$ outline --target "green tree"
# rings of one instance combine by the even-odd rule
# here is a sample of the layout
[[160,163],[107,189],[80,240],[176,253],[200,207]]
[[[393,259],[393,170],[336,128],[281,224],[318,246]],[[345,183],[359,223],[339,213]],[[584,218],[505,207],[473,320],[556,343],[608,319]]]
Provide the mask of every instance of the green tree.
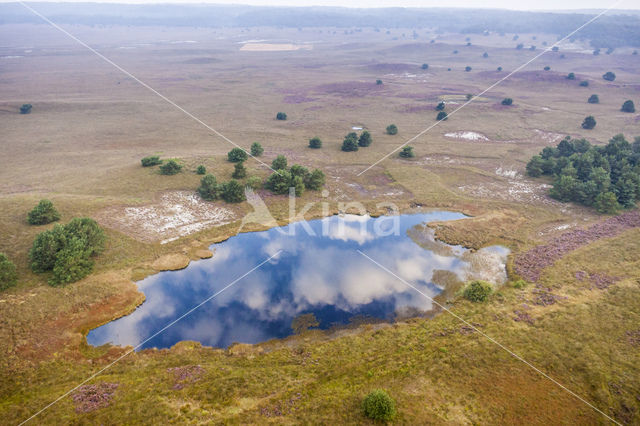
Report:
[[266,180],[265,187],[271,191],[275,194],[287,194],[291,185],[292,181],[292,175],[288,170],[282,169],[271,174]]
[[438,111],[437,118],[436,116],[437,121],[444,121],[448,119],[448,114],[444,111],[440,111],[439,113]]
[[23,104],[20,108],[20,113],[23,114],[28,114],[30,113],[32,109],[32,105],[30,104]]
[[53,205],[52,201],[45,199],[43,199],[28,213],[27,218],[28,223],[32,225],[41,225],[51,223],[60,219],[60,215]]
[[66,245],[66,238],[63,225],[55,225],[51,230],[47,230],[37,235],[29,252],[30,264],[32,270],[37,273],[47,271],[53,269],[58,252]]
[[502,105],[509,106],[513,104],[513,99],[511,98],[504,98],[501,103]]
[[372,142],[372,137],[371,135],[367,130],[363,131],[358,140],[358,145],[361,147],[366,147],[370,146]]
[[196,174],[201,175],[205,175],[206,173],[206,167],[203,165],[199,165],[196,170]]
[[440,101],[435,108],[438,111],[443,111],[445,108],[445,103],[444,101]]
[[247,173],[247,171],[245,167],[243,162],[237,162],[234,167],[234,171],[232,174],[232,178],[237,179],[242,179],[246,177]]
[[546,66],[542,69],[545,71],[550,71],[551,69],[551,67],[550,66]]
[[376,80],[376,85],[383,85],[383,81],[379,79]]
[[160,173],[163,175],[174,175],[180,172],[182,168],[183,167],[174,160],[170,160],[160,166]]
[[535,178],[541,176],[543,173],[543,166],[544,160],[538,155],[531,157],[531,160],[527,163],[526,170],[528,175]]
[[8,258],[4,253],[0,253],[0,291],[2,291],[13,286],[17,285],[17,274],[15,265]]
[[616,77],[615,73],[608,71],[601,77],[604,79],[608,81],[613,81],[617,78]]
[[576,76],[575,78],[575,73],[571,72],[567,75],[567,77],[566,78],[570,80],[575,80]]
[[318,169],[314,169],[304,181],[305,187],[310,190],[319,190],[324,186],[325,182],[325,175],[322,171]]
[[229,203],[238,203],[246,200],[245,192],[243,185],[236,180],[233,179],[228,182],[224,183],[221,187],[221,198],[225,201]]
[[143,167],[149,167],[157,165],[162,164],[162,160],[157,156],[149,156],[141,159],[141,163]]
[[347,134],[343,141],[342,147],[342,151],[349,152],[358,150],[357,136],[354,132]]
[[301,165],[295,164],[291,166],[290,171],[291,175],[295,177],[296,176],[303,178],[303,180],[307,178],[310,174],[309,169]]
[[588,103],[593,104],[598,104],[599,102],[599,98],[597,94],[592,94],[588,99]]
[[607,214],[613,214],[617,212],[620,206],[619,205],[615,193],[608,191],[610,192],[603,192],[598,194],[595,200],[595,207],[600,213]]
[[278,155],[272,162],[272,169],[275,170],[279,170],[286,169],[287,167],[287,161],[286,157],[282,155]]
[[387,134],[392,135],[396,135],[398,132],[398,127],[394,124],[390,124],[390,125],[386,127],[386,130]]
[[469,283],[466,287],[463,292],[463,297],[468,300],[474,302],[482,302],[486,301],[493,291],[493,285],[485,281],[480,280],[476,280]]
[[427,70],[429,67],[429,65],[425,63],[424,64],[423,63],[421,67],[423,70]]
[[589,86],[589,82],[585,80],[586,81],[581,81],[579,84],[580,87],[587,87]]
[[635,112],[635,108],[634,104],[632,100],[626,100],[623,104],[621,108],[621,110],[622,112],[633,113]]
[[247,152],[239,147],[235,147],[229,151],[227,157],[229,162],[243,162],[247,160],[248,156]]
[[86,251],[86,242],[79,238],[75,237],[68,239],[63,249],[58,252],[53,269],[53,275],[48,281],[50,285],[55,286],[78,281],[91,273],[93,266],[93,261],[89,259],[89,255]]
[[247,186],[255,190],[259,189],[261,188],[263,184],[262,179],[258,176],[251,176],[247,179],[246,184]]
[[413,147],[409,146],[404,146],[399,153],[399,156],[403,158],[411,158],[415,157],[415,155],[413,151]]
[[497,66],[497,71],[500,72],[504,69],[500,66],[498,68]]
[[200,185],[197,189],[198,194],[205,200],[210,201],[216,200],[219,196],[218,191],[218,186],[216,178],[212,174],[208,174],[202,178],[200,182]]
[[574,199],[576,195],[577,181],[575,177],[568,175],[562,175],[555,179],[552,187],[550,191],[550,195],[554,198],[564,202],[575,200]]
[[94,256],[99,254],[104,250],[106,238],[104,232],[93,219],[84,217],[86,218],[74,218],[64,226],[64,232],[67,239],[75,238],[84,242],[85,245],[84,250],[88,256]]
[[362,403],[362,408],[365,416],[374,420],[388,422],[394,419],[397,413],[396,409],[395,402],[384,390],[376,389],[368,394],[364,399]]
[[250,151],[252,156],[257,157],[261,156],[263,154],[264,150],[260,143],[259,142],[255,142],[251,145],[251,149]]
[[594,117],[592,116],[586,116],[581,126],[583,127],[581,128],[587,129],[589,130],[594,128],[596,125],[596,121]]
[[466,66],[465,69],[466,72],[470,72],[472,69],[472,67],[470,66]]
[[300,176],[292,176],[291,185],[289,186],[294,188],[294,192],[297,197],[302,196],[305,190],[305,186],[303,178]]
[[321,139],[317,137],[314,137],[309,140],[309,147],[311,148],[318,149],[322,147],[322,143]]
[[276,115],[276,119],[282,121],[287,120],[287,114],[283,112],[278,112]]
[[482,56],[484,57],[482,58],[488,58],[489,56],[487,52],[484,52]]

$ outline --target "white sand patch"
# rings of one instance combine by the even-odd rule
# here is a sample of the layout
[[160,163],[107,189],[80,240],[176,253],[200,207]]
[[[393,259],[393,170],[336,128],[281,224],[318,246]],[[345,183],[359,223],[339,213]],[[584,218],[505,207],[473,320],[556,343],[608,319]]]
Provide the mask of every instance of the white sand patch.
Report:
[[360,131],[358,130],[363,130],[363,127],[359,127],[355,126],[351,128],[353,129],[351,130],[356,130]]
[[193,192],[185,191],[175,191],[163,194],[158,203],[142,206],[110,208],[101,213],[98,220],[107,226],[118,229],[138,239],[145,241],[160,241],[164,244],[190,234],[215,226],[219,226],[231,222],[236,216],[234,212],[215,203],[208,202],[203,200]]
[[473,141],[489,141],[489,138],[479,133],[471,131],[455,131],[457,132],[445,133],[445,137],[468,140]]
[[242,51],[284,51],[307,50],[312,50],[313,46],[310,44],[300,45],[288,43],[277,44],[273,43],[246,43],[239,49]]
[[495,170],[496,175],[513,179],[517,177],[519,173],[515,170],[500,167]]

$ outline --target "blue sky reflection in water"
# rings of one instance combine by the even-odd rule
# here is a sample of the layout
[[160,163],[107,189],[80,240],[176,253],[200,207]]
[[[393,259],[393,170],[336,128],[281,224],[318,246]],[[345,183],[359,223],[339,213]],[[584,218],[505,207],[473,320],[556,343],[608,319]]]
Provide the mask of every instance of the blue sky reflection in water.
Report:
[[[185,270],[159,273],[138,282],[139,289],[146,295],[146,301],[131,314],[92,330],[87,337],[92,346],[107,343],[135,346],[281,249],[282,253],[147,343],[143,347],[169,347],[182,340],[195,340],[209,346],[226,347],[235,342],[255,343],[292,334],[291,321],[303,313],[314,313],[323,328],[346,323],[356,314],[392,320],[398,312],[416,309],[424,311],[431,309],[431,302],[356,252],[361,250],[427,294],[435,296],[442,290],[430,281],[434,270],[454,271],[462,281],[475,276],[476,262],[467,250],[435,242],[427,237],[428,244],[417,245],[406,232],[429,221],[461,219],[463,214],[449,212],[426,213],[376,218],[348,215],[343,217],[337,216],[307,222],[312,235],[299,223],[262,232],[240,234],[214,246],[214,258],[193,262]],[[493,252],[495,266],[504,271],[505,250]],[[397,220],[398,231],[395,236],[383,231],[391,230],[392,220]]]

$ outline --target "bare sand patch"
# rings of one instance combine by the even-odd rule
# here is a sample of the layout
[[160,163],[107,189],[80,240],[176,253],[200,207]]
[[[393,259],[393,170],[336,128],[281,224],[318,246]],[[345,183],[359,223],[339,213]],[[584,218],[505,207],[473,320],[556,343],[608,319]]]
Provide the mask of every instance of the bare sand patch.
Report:
[[451,132],[444,135],[446,137],[457,139],[461,139],[473,141],[489,141],[490,139],[483,135],[479,133],[471,131],[458,131],[454,132]]
[[313,45],[309,44],[305,44],[301,45],[288,43],[246,43],[239,49],[242,51],[284,51],[307,50],[312,50]]
[[157,203],[140,206],[123,206],[109,207],[98,214],[98,221],[105,226],[118,230],[132,237],[145,242],[160,242],[165,243],[210,227],[223,225],[235,220],[237,213],[216,203],[204,201],[193,192],[189,191],[171,191],[161,195]]

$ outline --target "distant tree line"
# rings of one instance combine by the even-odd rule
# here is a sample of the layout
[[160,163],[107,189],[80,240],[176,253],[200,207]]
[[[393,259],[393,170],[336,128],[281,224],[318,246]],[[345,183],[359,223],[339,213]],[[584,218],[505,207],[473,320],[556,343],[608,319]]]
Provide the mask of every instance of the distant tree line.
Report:
[[553,186],[549,193],[552,197],[564,202],[571,201],[594,207],[601,213],[615,213],[619,208],[632,208],[640,198],[640,137],[636,137],[633,143],[629,142],[620,134],[615,136],[604,146],[592,146],[587,140],[566,138],[555,147],[546,147],[537,155],[531,158],[526,167],[528,175],[535,177],[546,175],[553,177]]

